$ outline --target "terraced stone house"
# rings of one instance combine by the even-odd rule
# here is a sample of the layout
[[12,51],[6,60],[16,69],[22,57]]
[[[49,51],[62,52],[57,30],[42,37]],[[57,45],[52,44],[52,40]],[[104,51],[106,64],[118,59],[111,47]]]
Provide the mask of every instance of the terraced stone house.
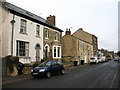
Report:
[[[51,60],[60,60],[62,59],[61,55],[62,47],[61,39],[62,41],[62,33],[63,31],[62,30],[57,28],[55,29],[45,26],[44,29],[44,59]],[[51,22],[51,25],[55,26],[56,22],[56,18],[53,14],[53,16],[51,15],[47,17],[47,20],[50,24]]]

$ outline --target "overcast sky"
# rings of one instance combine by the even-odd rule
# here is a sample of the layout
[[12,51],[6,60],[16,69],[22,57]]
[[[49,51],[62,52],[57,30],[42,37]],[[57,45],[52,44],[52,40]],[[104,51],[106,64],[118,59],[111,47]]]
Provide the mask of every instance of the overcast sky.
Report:
[[[98,37],[98,47],[99,49],[103,48],[109,50],[118,51],[118,1],[120,0],[7,0],[7,2],[9,2],[33,13],[42,17],[46,19],[47,16],[51,15],[55,15],[56,17],[56,26],[63,30],[64,31],[66,31],[66,28],[71,28],[72,33],[73,33],[80,28],[83,28],[83,30],[92,34],[93,34]],[[66,32],[63,32],[63,36],[64,34]]]

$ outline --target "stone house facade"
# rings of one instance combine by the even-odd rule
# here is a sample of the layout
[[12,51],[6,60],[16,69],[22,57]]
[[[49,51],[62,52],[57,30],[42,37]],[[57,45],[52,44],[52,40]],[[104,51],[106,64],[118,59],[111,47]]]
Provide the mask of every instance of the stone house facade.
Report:
[[95,55],[99,56],[97,55],[98,53],[98,38],[94,35],[92,35],[93,46],[94,56],[97,56]]
[[62,38],[62,53],[63,61],[68,61],[68,62],[72,61],[76,61],[81,62],[79,61],[84,60],[84,63],[89,63],[90,56],[91,58],[93,55],[93,45],[92,38],[92,34],[90,34],[82,30],[82,28],[80,28],[80,29],[76,31],[76,32],[71,35],[71,33],[70,29],[68,30],[67,28],[66,33]]

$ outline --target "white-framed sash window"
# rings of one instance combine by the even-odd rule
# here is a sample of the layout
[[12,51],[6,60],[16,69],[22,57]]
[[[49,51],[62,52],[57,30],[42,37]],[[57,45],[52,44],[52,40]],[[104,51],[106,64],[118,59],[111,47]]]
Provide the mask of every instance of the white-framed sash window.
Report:
[[20,33],[26,34],[27,28],[27,21],[23,19],[21,19],[20,29]]
[[36,37],[40,37],[40,25],[36,25]]
[[53,46],[53,58],[61,58],[61,46]]

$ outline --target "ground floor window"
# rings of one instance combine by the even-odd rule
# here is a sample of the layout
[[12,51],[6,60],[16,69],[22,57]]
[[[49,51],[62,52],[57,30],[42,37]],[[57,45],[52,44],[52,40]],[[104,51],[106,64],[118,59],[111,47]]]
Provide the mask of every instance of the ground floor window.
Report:
[[53,46],[53,58],[61,58],[61,46]]
[[17,42],[16,55],[19,56],[24,56],[28,57],[29,55],[29,43],[27,42],[21,41],[17,41]]

